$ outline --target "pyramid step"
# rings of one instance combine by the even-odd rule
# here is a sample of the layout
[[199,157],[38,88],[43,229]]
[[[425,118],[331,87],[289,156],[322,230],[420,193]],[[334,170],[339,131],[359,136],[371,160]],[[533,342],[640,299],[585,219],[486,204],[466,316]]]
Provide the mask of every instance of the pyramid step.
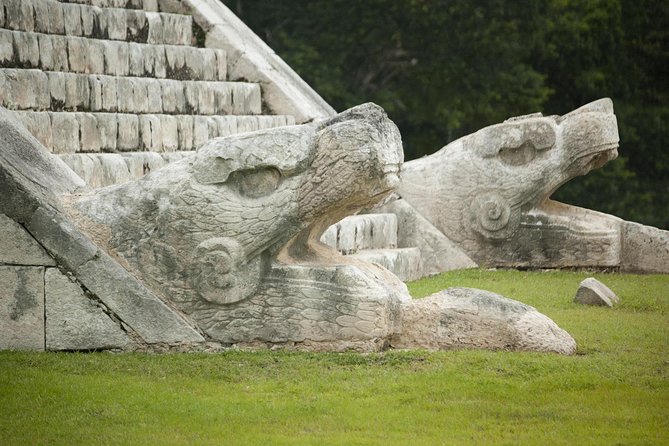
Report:
[[189,14],[189,8],[179,0],[57,0],[64,3],[74,3],[100,7],[115,8],[138,9],[142,9],[147,11],[176,13],[183,14]]
[[96,39],[0,29],[0,67],[15,68],[34,68],[49,71],[59,71],[92,74],[199,80],[225,80],[227,76],[226,55],[224,50],[173,45],[158,45]]
[[161,114],[226,115],[252,115],[261,113],[261,90],[258,84],[238,82],[190,81],[133,77],[120,77],[57,72],[46,72],[35,69],[26,69],[0,68],[0,105],[12,110],[32,110],[110,112],[141,114],[150,113]]
[[411,248],[384,249],[374,250],[363,250],[351,255],[351,257],[378,264],[393,272],[400,280],[405,281],[417,280],[422,277],[422,260],[419,248],[415,247]]
[[189,15],[116,8],[104,8],[74,3],[64,3],[53,0],[0,0],[0,5],[5,10],[0,27],[12,30],[94,38],[98,39],[128,41],[132,42],[156,44],[191,45],[193,38],[193,18]]
[[194,150],[189,152],[166,152],[162,153],[150,152],[104,153],[93,153],[63,154],[59,156],[69,167],[91,187],[96,188],[124,183],[141,177],[164,166],[169,163],[194,154]]
[[334,225],[330,226],[321,237],[322,242],[336,249],[343,254],[349,254],[357,252],[361,250],[391,248],[397,248],[397,217],[393,214],[368,214],[349,216]]
[[142,9],[152,11],[158,11],[157,0],[57,0],[62,3],[70,3],[93,6],[104,8],[115,8],[138,9]]
[[193,150],[210,138],[294,124],[294,117],[284,115],[234,116],[167,115],[161,114],[140,114],[33,111],[16,111],[14,113],[28,130],[46,147],[54,153],[151,151],[160,152],[168,152]]

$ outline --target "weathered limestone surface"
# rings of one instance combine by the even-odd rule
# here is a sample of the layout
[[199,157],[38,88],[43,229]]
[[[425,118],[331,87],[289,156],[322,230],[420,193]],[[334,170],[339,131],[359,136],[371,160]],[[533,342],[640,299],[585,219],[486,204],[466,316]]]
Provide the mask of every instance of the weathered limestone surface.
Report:
[[33,265],[37,266],[46,265],[51,266],[55,265],[54,261],[26,230],[13,220],[0,212],[0,264],[25,265]]
[[[395,334],[401,332],[404,308],[412,308],[405,285],[385,269],[352,256],[342,256],[319,241],[327,227],[348,214],[370,206],[386,197],[397,183],[402,156],[399,133],[380,108],[370,104],[353,108],[321,124],[290,127],[212,140],[192,155],[126,185],[94,190],[71,201],[71,217],[111,253],[122,259],[132,273],[194,320],[208,337],[222,343],[243,346],[274,345],[308,350],[378,350],[386,347]],[[506,347],[572,352],[559,346],[550,347],[557,338],[547,338],[543,331],[536,339],[528,335]],[[514,327],[520,331],[529,318],[520,318]],[[481,338],[478,345],[488,345]]]
[[82,37],[0,29],[0,65],[40,69],[46,71],[123,76],[150,77],[160,79],[187,79],[197,81],[225,81],[227,77],[226,55],[224,50],[213,48],[199,48],[186,46],[159,44],[149,44],[121,41],[91,39]]
[[20,223],[27,223],[34,212],[41,204],[51,202],[55,195],[66,194],[85,188],[85,184],[80,178],[64,165],[62,161],[45,153],[39,143],[7,110],[0,107],[0,188],[3,192],[0,196],[0,210],[9,217]]
[[44,350],[44,267],[15,266],[0,266],[0,349],[15,349]]
[[[65,34],[71,36],[82,36],[97,39],[129,41],[154,44],[190,45],[192,40],[192,19],[190,15],[119,8],[103,8],[81,4],[60,2],[52,0],[0,0],[0,6],[4,7],[6,18],[3,27],[8,29],[51,34]],[[84,54],[79,54],[78,57],[89,57]]]
[[368,249],[359,251],[354,254],[350,254],[353,258],[380,265],[392,272],[401,280],[405,282],[420,279],[423,275],[423,267],[420,250],[414,246],[409,248],[377,249]]
[[333,116],[336,112],[289,67],[286,63],[223,4],[215,0],[184,0],[184,4],[189,6],[195,20],[207,34],[205,45],[210,48],[218,48],[226,50],[228,63],[228,73],[231,80],[244,79],[262,84],[265,102],[274,113],[295,116],[296,122],[301,123]]
[[136,77],[124,77],[57,72],[28,69],[0,68],[0,91],[7,92],[0,97],[0,105],[13,110],[89,111],[94,112],[112,112],[142,114],[252,115],[261,113],[261,93],[259,84],[240,82],[185,81]]
[[473,268],[478,265],[453,242],[429,222],[404,200],[395,197],[395,199],[379,207],[374,208],[370,212],[391,213],[397,216],[398,224],[398,247],[403,248],[416,247],[420,250],[421,266],[421,276],[436,274],[441,272],[459,269]]
[[622,238],[621,269],[634,272],[663,273],[669,273],[669,231],[661,230],[657,228],[636,223],[624,221],[622,225]]
[[574,302],[587,305],[603,306],[612,307],[616,304],[618,304],[620,299],[618,297],[614,292],[601,282],[593,278],[585,278],[580,284],[574,299]]
[[[61,156],[89,186],[125,185],[92,192],[56,157],[48,155],[0,109],[0,217],[0,234],[33,243],[24,253],[1,246],[0,261],[12,262],[7,281],[18,280],[17,263],[30,263],[33,276],[41,274],[44,317],[33,335],[48,349],[171,348],[177,345],[270,345],[317,350],[381,350],[401,330],[402,308],[410,300],[405,286],[379,264],[388,266],[407,281],[420,275],[421,257],[439,258],[439,265],[470,261],[433,231],[423,238],[423,254],[408,245],[394,250],[374,251],[398,245],[396,217],[368,216],[360,227],[357,223],[336,229],[335,245],[354,256],[342,257],[318,242],[327,226],[348,215],[378,203],[395,187],[402,156],[398,132],[382,111],[369,104],[338,115],[228,9],[215,0],[0,0],[0,103],[12,109],[39,142]],[[205,50],[189,47],[193,39],[191,11],[207,33]],[[206,142],[212,139],[296,122],[315,124]],[[414,212],[410,225],[431,228],[426,220]],[[182,159],[159,175],[155,171],[177,157]],[[206,145],[191,157],[180,153]],[[286,115],[254,116],[266,110]],[[149,172],[145,181],[132,181]]]
[[113,113],[53,112],[18,111],[14,113],[22,123],[33,132],[40,142],[56,154],[66,154],[92,150],[125,152],[130,151],[155,151],[160,152],[193,150],[208,140],[217,137],[293,124],[292,116],[272,115],[235,116],[167,115]]
[[338,222],[327,229],[321,238],[322,242],[344,254],[349,254],[357,252],[361,250],[370,249],[397,248],[397,217],[393,214],[363,214],[347,217]]
[[329,227],[320,238],[322,242],[341,253],[363,261],[379,264],[390,271],[403,281],[416,280],[424,275],[421,254],[420,250],[413,246],[398,248],[397,243],[398,222],[395,213],[376,213],[374,214],[361,214],[348,217]]
[[79,285],[63,274],[56,268],[47,268],[45,275],[46,346],[46,350],[85,350],[117,348],[121,349],[128,348],[133,342],[126,332],[121,327],[120,322],[112,320],[105,310],[109,311],[98,301],[93,300],[86,295]]
[[168,306],[98,247],[63,214],[60,197],[85,190],[85,184],[61,160],[47,152],[14,118],[9,111],[0,108],[0,191],[0,211],[15,221],[22,223],[25,228],[48,252],[60,265],[74,273],[78,280],[92,292],[147,343],[202,342],[203,338],[184,317]]
[[[615,216],[546,199],[541,205],[527,212],[521,225],[518,238],[523,244],[518,244],[516,257],[528,259],[528,266],[535,262],[536,266],[559,267],[565,266],[617,268],[620,264],[622,239],[620,229],[623,221]],[[505,251],[510,258],[514,258],[509,252],[510,246]]]
[[162,167],[171,162],[193,155],[193,152],[165,152],[161,153],[149,152],[106,153],[90,154],[64,154],[59,157],[81,178],[91,187],[95,188],[124,183],[134,179],[138,179],[145,175]]
[[551,320],[532,307],[488,291],[468,288],[450,288],[422,299],[413,300],[402,305],[402,329],[392,338],[391,345],[397,348],[420,348],[433,349],[470,348],[503,349],[553,352],[564,354],[573,354],[576,349],[576,343],[568,333],[561,329]]
[[186,14],[189,12],[180,0],[58,0],[58,1],[77,4],[94,6],[104,8],[115,8],[136,9],[153,12],[163,12],[179,14]]
[[63,215],[41,207],[33,215],[28,225],[28,229],[55,258],[58,262],[74,273],[78,280],[134,331],[148,344],[188,342],[202,342],[203,338],[182,315],[175,311],[131,275],[111,257],[101,250]]
[[618,136],[617,124],[610,99],[601,99],[561,116],[544,117],[539,114],[511,118],[503,123],[485,128],[451,143],[433,155],[406,163],[398,193],[404,200],[477,263],[490,266],[545,268],[578,267],[609,267],[651,272],[669,272],[669,237],[666,231],[635,226],[613,216],[552,201],[548,198],[558,187],[576,176],[585,174],[617,156]]

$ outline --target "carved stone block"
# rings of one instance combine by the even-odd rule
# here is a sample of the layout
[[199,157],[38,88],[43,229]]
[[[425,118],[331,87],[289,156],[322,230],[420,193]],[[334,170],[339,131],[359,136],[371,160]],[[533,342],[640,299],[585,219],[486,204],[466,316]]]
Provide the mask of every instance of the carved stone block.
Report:
[[66,3],[61,6],[63,11],[64,25],[64,30],[66,35],[71,36],[81,36],[83,32],[82,28],[81,19],[81,6],[77,4],[71,3]]
[[621,265],[622,269],[635,272],[660,273],[669,273],[669,231],[661,230],[657,228],[625,221],[622,228],[622,242]]
[[17,60],[22,66],[35,67],[35,68],[39,66],[39,42],[37,34],[22,32],[14,32],[13,35],[15,56]]
[[[0,29],[0,63],[3,66],[7,66],[13,60],[14,56],[13,39],[13,34],[11,30]],[[1,11],[4,8],[0,8]]]
[[118,129],[117,150],[122,151],[130,151],[137,150],[139,146],[139,119],[137,115],[131,114],[117,114],[116,118],[118,122]]
[[102,41],[103,50],[105,73],[114,76],[127,76],[130,70],[129,65],[130,60],[129,47],[126,42],[112,41]]
[[159,83],[161,90],[160,96],[162,97],[162,107],[164,112],[170,114],[178,114],[185,113],[186,109],[185,104],[184,90],[182,85],[179,81],[166,79],[159,79]]
[[117,111],[118,106],[117,87],[117,83],[115,78],[111,76],[90,76],[88,79],[89,83],[90,97],[90,110],[94,111],[111,112]]
[[44,70],[58,72],[65,72],[69,71],[69,65],[67,51],[67,40],[63,37],[44,34],[40,34],[38,38],[40,63],[40,67]]
[[56,34],[60,35],[65,34],[65,27],[64,10],[59,3],[52,2],[48,2],[47,5],[48,10],[49,20],[47,24],[48,28],[47,30],[48,34]]
[[115,348],[121,349],[130,347],[133,341],[121,327],[121,323],[110,318],[101,302],[97,302],[86,295],[79,285],[64,275],[57,268],[48,268],[45,274],[46,350],[97,350]]
[[54,261],[23,227],[0,212],[0,264],[25,265],[39,266],[44,265],[55,265]]
[[73,153],[78,152],[80,147],[79,134],[79,127],[77,119],[73,113],[51,113],[51,120],[53,140],[53,145],[54,153]]
[[102,137],[100,132],[100,128],[94,115],[89,113],[78,113],[77,118],[79,123],[81,146],[92,152],[99,152],[102,146]]

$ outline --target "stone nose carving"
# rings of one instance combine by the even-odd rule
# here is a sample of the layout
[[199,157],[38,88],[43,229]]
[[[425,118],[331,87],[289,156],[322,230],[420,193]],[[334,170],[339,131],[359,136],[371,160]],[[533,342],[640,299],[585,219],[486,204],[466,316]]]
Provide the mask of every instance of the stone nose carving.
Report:
[[617,149],[619,140],[616,116],[612,112],[602,111],[591,111],[586,108],[578,113],[573,114],[559,121],[562,128],[562,146],[566,149],[565,158],[572,163],[565,170],[565,175],[567,181],[577,175],[585,175],[591,170],[599,167],[618,156]]

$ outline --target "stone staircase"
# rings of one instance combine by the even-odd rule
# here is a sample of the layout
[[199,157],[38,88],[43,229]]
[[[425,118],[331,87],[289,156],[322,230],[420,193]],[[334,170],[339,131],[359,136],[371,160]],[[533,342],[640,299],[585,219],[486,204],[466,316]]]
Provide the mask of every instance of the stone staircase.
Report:
[[[299,123],[332,115],[334,111],[256,36],[228,10],[212,0],[0,0],[0,105],[12,111],[21,122],[44,146],[57,155],[91,187],[102,187],[127,182],[184,157],[210,138]],[[344,254],[381,264],[406,281],[421,277],[422,265],[418,248],[397,248],[397,218],[392,214],[350,216],[327,231],[322,240]]]
[[416,247],[398,248],[398,220],[396,215],[391,213],[380,213],[378,214],[362,214],[347,217],[328,228],[321,238],[322,242],[336,249],[343,254],[363,260],[380,264],[391,271],[403,281],[418,280],[423,274],[423,270],[420,250]]
[[204,32],[194,21],[187,4],[174,0],[0,0],[0,105],[15,112],[19,119],[42,144],[60,157],[91,186],[98,187],[123,182],[142,175],[184,155],[211,138],[296,123],[293,116],[264,114],[261,86],[257,83],[228,80],[226,51],[216,48],[203,48]]

